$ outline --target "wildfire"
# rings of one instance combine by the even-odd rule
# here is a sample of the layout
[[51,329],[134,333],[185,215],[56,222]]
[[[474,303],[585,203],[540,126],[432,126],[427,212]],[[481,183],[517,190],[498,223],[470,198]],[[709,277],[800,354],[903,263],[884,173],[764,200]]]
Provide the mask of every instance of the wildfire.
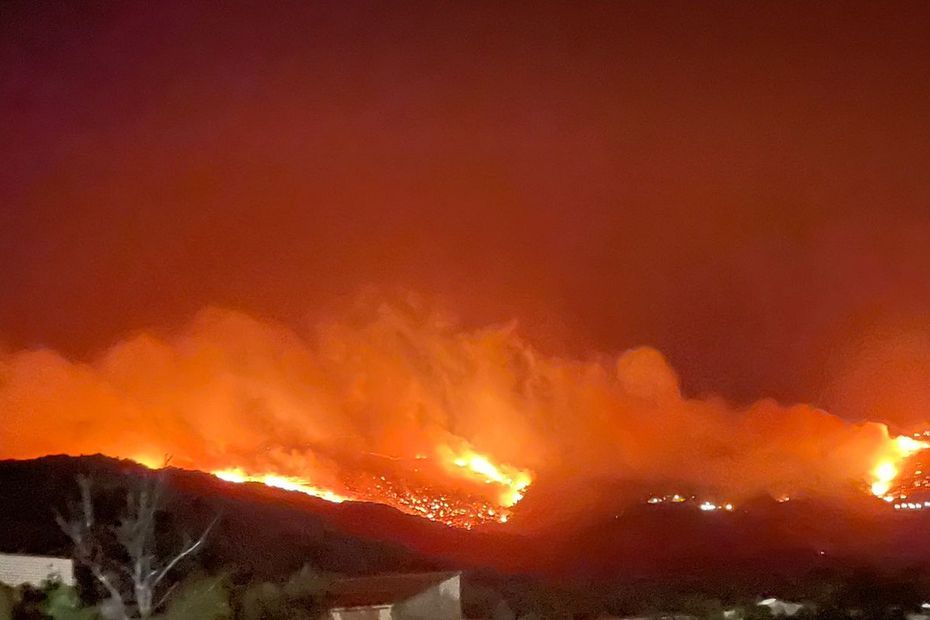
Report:
[[[503,463],[497,463],[488,455],[480,453],[465,444],[456,450],[446,445],[439,446],[432,456],[419,452],[407,461],[414,464],[409,472],[378,473],[368,472],[344,481],[339,491],[314,483],[309,477],[273,472],[256,473],[240,466],[210,471],[219,479],[233,483],[259,483],[271,487],[304,494],[334,503],[349,501],[371,502],[389,505],[404,513],[418,516],[454,527],[469,529],[484,523],[507,523],[512,515],[512,508],[520,502],[533,481],[533,472]],[[895,498],[888,494],[900,472],[900,463],[908,457],[930,447],[930,443],[907,436],[899,436],[890,441],[881,458],[870,471],[872,494],[892,503]],[[733,505],[729,503],[699,502],[691,497],[702,511],[733,511]],[[649,498],[648,504],[688,502],[687,496],[676,495]],[[158,460],[149,456],[137,455],[132,459],[150,468],[159,468]],[[395,463],[405,461],[401,458],[375,455]],[[418,480],[414,473],[422,469],[430,473]],[[445,481],[437,483],[436,472],[443,472]],[[911,508],[908,503],[894,508]],[[789,501],[786,495],[777,501]]]
[[290,491],[298,492],[336,503],[340,503],[349,499],[330,490],[311,485],[306,481],[295,477],[272,474],[250,475],[240,468],[212,471],[213,475],[225,481],[234,483],[257,482],[268,486]]
[[[478,484],[499,487],[495,501],[488,501],[486,492],[471,492],[466,489],[425,485],[385,475],[362,476],[347,484],[349,492],[339,492],[319,486],[304,478],[274,473],[250,473],[239,467],[211,471],[213,475],[225,481],[235,483],[253,482],[290,491],[299,492],[331,502],[340,503],[348,500],[375,502],[392,506],[402,512],[422,517],[454,527],[470,529],[481,523],[506,523],[511,515],[511,508],[521,500],[533,480],[530,472],[502,464],[496,464],[487,456],[469,449],[458,456],[447,448],[439,449],[441,465],[445,470],[451,470],[463,476],[470,485]],[[426,456],[418,453],[414,460],[421,462],[431,460]]]
[[[832,493],[854,481],[863,490],[898,503],[907,475],[904,458],[930,446],[930,435],[891,438],[884,423],[852,423],[810,405],[783,406],[765,399],[737,412],[720,399],[694,399],[681,394],[679,377],[660,352],[647,346],[591,360],[552,356],[539,351],[509,327],[462,328],[447,318],[378,302],[343,321],[323,322],[306,334],[234,311],[206,308],[188,324],[170,333],[142,332],[117,343],[88,362],[49,349],[0,352],[0,458],[34,458],[49,454],[103,454],[135,460],[153,469],[164,466],[162,455],[175,455],[175,466],[209,472],[233,483],[258,483],[334,502],[354,501],[379,503],[451,526],[468,528],[508,521],[538,476],[551,471],[546,497],[572,497],[573,507],[582,508],[577,486],[605,479],[634,483],[673,479],[683,489],[714,489],[715,498],[696,497],[694,506],[726,510],[727,502],[762,493]],[[596,510],[595,488],[583,496]],[[692,499],[670,496],[667,500],[677,506]],[[930,489],[930,473],[914,485]]]
[[698,501],[695,495],[685,496],[677,493],[672,495],[653,496],[648,499],[646,503],[652,505],[662,504],[667,503],[697,505],[700,510],[704,512],[711,512],[721,510],[729,512],[734,511],[734,505],[729,502],[719,504],[715,502],[706,500]]
[[884,458],[875,466],[871,472],[872,477],[871,490],[874,496],[885,498],[899,472],[898,466],[901,461],[915,453],[930,447],[930,443],[917,440],[907,436],[898,436],[892,443],[892,455]]
[[498,466],[493,463],[485,456],[469,450],[466,454],[456,457],[451,461],[454,465],[482,478],[486,484],[497,484],[504,487],[500,497],[501,504],[506,507],[512,507],[524,497],[524,493],[533,480],[529,472],[504,465]]

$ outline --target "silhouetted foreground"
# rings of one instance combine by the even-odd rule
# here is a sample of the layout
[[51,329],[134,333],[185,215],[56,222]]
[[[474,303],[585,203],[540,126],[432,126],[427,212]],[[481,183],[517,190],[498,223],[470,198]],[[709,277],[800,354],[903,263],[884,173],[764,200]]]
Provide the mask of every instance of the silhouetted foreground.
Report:
[[[808,602],[823,617],[844,617],[854,609],[863,617],[898,617],[930,599],[930,576],[921,560],[930,549],[926,516],[892,514],[870,504],[845,508],[839,504],[810,500],[779,504],[762,499],[731,515],[708,515],[634,505],[614,514],[605,512],[530,534],[506,527],[466,532],[405,515],[380,505],[327,502],[258,485],[233,485],[197,472],[169,470],[163,510],[157,512],[158,543],[175,547],[185,534],[199,534],[220,514],[201,553],[177,566],[187,588],[198,588],[211,579],[236,617],[301,617],[325,604],[326,584],[336,577],[463,569],[462,601],[467,617],[508,617],[507,613],[552,618],[673,611],[713,618],[738,605],[757,614],[756,601],[768,595]],[[126,487],[149,472],[137,464],[100,457],[55,457],[0,464],[0,551],[69,556],[73,544],[55,522],[54,515],[78,496],[77,475],[89,476],[94,482],[98,520],[116,522],[126,505]],[[101,594],[79,570],[78,592],[85,603],[99,602]],[[312,582],[312,586],[293,586],[294,580]],[[541,509],[528,498],[528,510]]]

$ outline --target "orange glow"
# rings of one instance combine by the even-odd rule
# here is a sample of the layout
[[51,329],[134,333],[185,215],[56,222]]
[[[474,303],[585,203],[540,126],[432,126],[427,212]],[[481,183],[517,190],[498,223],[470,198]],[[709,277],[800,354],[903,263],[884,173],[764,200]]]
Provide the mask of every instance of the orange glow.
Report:
[[902,435],[895,438],[891,443],[891,454],[878,462],[871,472],[872,477],[871,492],[878,497],[885,497],[891,488],[899,472],[898,466],[901,461],[915,453],[930,447],[930,443],[919,441],[907,436]]
[[166,461],[165,457],[158,458],[145,454],[138,454],[128,458],[131,460],[149,469],[158,469],[164,466]]
[[882,461],[877,465],[873,471],[874,480],[871,485],[871,490],[874,495],[880,497],[885,495],[889,490],[893,481],[898,474],[898,470],[894,463],[890,461]]
[[[493,462],[490,457],[468,450],[459,457],[447,448],[443,447],[436,451],[444,456],[439,464],[446,469],[451,468],[460,475],[464,474],[466,486],[460,490],[449,484],[440,487],[433,485],[414,485],[401,480],[394,480],[385,475],[360,476],[347,487],[350,491],[340,492],[314,484],[304,478],[273,473],[253,474],[240,467],[212,470],[211,474],[227,482],[238,483],[253,482],[290,491],[299,492],[331,502],[340,503],[349,500],[375,502],[392,506],[405,513],[422,517],[454,527],[469,529],[483,523],[506,523],[511,515],[510,509],[521,500],[532,479],[530,472]],[[480,488],[469,491],[468,487],[473,485],[489,485],[496,488],[492,494],[496,499],[489,501]],[[429,461],[428,456],[416,454],[415,461]]]
[[299,492],[332,502],[340,503],[349,499],[331,491],[314,486],[299,478],[272,474],[252,475],[246,474],[242,469],[236,468],[235,469],[219,470],[212,472],[213,475],[225,481],[234,483],[255,482],[289,491]]
[[[102,454],[133,459],[151,468],[161,467],[166,453],[175,467],[212,473],[232,482],[255,482],[331,501],[374,502],[461,529],[513,522],[526,494],[532,491],[538,511],[526,523],[600,506],[594,498],[598,481],[676,480],[683,488],[712,488],[734,506],[763,491],[778,497],[797,491],[831,493],[854,482],[883,496],[894,488],[903,457],[927,446],[922,437],[890,437],[885,424],[863,422],[856,425],[809,405],[784,406],[767,399],[735,411],[721,399],[692,399],[681,394],[678,377],[659,351],[646,347],[591,361],[545,355],[524,341],[509,326],[470,330],[409,309],[380,306],[374,316],[320,325],[309,336],[231,310],[205,309],[184,329],[166,334],[142,333],[117,343],[89,362],[77,362],[51,350],[0,352],[0,458],[32,458],[50,454]],[[668,502],[689,502],[682,494]]]
[[896,448],[900,453],[903,458],[930,447],[930,443],[923,441],[916,440],[907,436],[899,436],[894,440]]
[[505,465],[495,465],[487,456],[468,450],[463,455],[455,456],[452,460],[453,465],[475,475],[486,484],[495,484],[503,487],[500,496],[502,506],[511,507],[518,503],[524,496],[525,490],[530,486],[532,479],[530,472]]

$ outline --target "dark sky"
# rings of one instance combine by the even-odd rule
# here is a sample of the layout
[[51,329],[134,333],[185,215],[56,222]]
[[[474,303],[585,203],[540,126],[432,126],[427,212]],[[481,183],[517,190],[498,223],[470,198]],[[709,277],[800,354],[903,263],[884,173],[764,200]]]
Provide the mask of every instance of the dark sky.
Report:
[[84,357],[137,327],[179,325],[205,304],[230,306],[299,326],[308,314],[369,286],[410,288],[447,305],[470,323],[518,319],[522,334],[549,352],[580,355],[651,343],[669,356],[690,394],[716,392],[740,402],[766,395],[830,406],[847,416],[865,415],[880,388],[913,418],[930,402],[930,145],[930,5],[925,2],[585,2],[548,3],[172,2],[0,3],[0,339],[9,347],[48,345]]

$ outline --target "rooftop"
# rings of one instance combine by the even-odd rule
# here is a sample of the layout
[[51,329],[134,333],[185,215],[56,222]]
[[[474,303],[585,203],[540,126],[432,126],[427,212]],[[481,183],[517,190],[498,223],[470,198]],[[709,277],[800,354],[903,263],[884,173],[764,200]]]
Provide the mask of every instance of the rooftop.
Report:
[[449,579],[460,575],[460,572],[443,572],[392,574],[345,579],[334,582],[330,589],[330,606],[334,608],[383,606],[404,601]]

